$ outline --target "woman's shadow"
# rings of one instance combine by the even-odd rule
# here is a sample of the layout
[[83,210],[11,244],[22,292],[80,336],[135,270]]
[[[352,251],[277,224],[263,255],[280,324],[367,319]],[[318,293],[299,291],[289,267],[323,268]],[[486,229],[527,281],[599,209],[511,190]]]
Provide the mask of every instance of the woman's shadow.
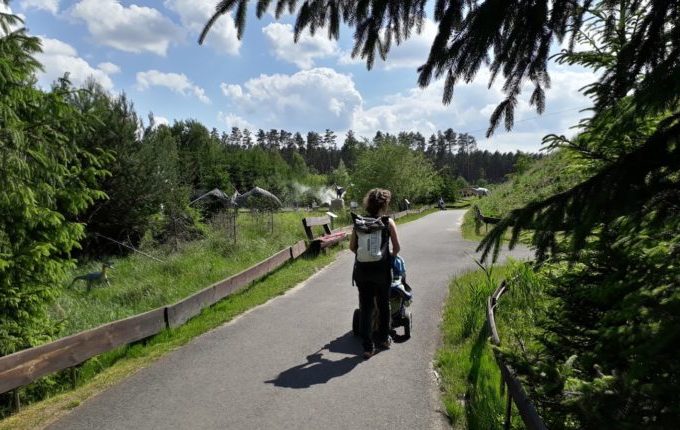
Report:
[[[361,356],[362,350],[360,343],[359,344],[350,331],[344,335],[337,338],[324,346],[318,351],[307,356],[305,363],[295,366],[280,373],[276,379],[265,381],[265,383],[270,383],[276,386],[298,389],[307,388],[313,385],[326,383],[331,379],[348,373],[355,367],[364,360]],[[352,355],[336,361],[330,360],[323,357],[323,350],[331,352]]]

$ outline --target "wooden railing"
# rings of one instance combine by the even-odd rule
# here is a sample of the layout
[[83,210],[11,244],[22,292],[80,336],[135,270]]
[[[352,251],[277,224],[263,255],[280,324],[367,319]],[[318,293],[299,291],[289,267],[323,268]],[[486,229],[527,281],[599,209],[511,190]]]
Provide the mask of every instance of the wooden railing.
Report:
[[481,211],[477,205],[473,205],[473,209],[476,226],[477,233],[479,233],[479,228],[483,222],[485,227],[485,231],[488,231],[488,225],[490,224],[494,225],[499,223],[501,219],[495,217],[491,217],[483,215]]
[[[497,354],[496,360],[501,372],[501,393],[503,393],[505,387],[507,387],[507,400],[505,414],[504,429],[510,429],[512,410],[512,402],[514,402],[521,417],[528,430],[547,430],[535,407],[526,394],[521,383],[517,378],[511,367],[506,364]],[[495,321],[495,309],[498,303],[499,298],[507,291],[507,283],[504,281],[487,300],[487,318],[491,334],[491,339],[494,345],[500,345],[500,340]]]
[[[174,304],[166,306],[124,319],[116,321],[45,344],[0,357],[0,394],[14,390],[14,406],[17,410],[20,405],[17,388],[28,384],[46,375],[74,367],[95,356],[125,345],[144,339],[159,333],[163,330],[180,326],[206,308],[243,289],[259,279],[275,271],[286,263],[303,255],[307,251],[308,245],[305,241],[300,241],[282,250],[261,262],[241,272],[212,285]],[[393,218],[397,219],[405,215],[423,212],[426,208],[394,213]],[[346,226],[333,231],[351,231],[351,226]]]

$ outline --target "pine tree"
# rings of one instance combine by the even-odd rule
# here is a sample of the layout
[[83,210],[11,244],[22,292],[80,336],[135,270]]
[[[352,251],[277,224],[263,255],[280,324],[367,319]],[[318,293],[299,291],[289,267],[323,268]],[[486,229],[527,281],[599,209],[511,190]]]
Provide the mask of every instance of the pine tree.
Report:
[[71,103],[70,97],[77,92],[65,78],[60,79],[48,93],[35,87],[35,75],[41,66],[34,56],[41,51],[40,40],[27,34],[18,16],[3,12],[0,17],[0,148],[2,163],[0,178],[0,312],[0,356],[47,341],[60,328],[47,316],[47,305],[59,292],[67,271],[74,266],[70,254],[84,236],[84,225],[75,219],[95,201],[106,196],[97,189],[97,181],[106,173],[103,167],[111,158],[111,154],[103,150],[90,151],[77,145],[72,136],[90,129],[96,118],[82,113]]

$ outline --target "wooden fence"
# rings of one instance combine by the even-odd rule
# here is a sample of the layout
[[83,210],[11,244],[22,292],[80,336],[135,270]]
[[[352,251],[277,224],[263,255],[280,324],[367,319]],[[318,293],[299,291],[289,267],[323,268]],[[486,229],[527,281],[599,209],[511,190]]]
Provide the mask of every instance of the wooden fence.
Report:
[[[302,240],[284,249],[261,262],[241,272],[212,285],[176,303],[121,320],[116,321],[45,344],[0,357],[0,393],[4,393],[28,384],[43,376],[59,371],[74,367],[95,356],[114,349],[152,336],[168,328],[178,327],[208,307],[248,286],[257,280],[273,272],[289,261],[296,259],[307,251],[307,243]],[[409,214],[421,213],[428,208],[394,213],[392,218],[397,219]],[[351,226],[346,226],[333,231],[351,231]],[[15,390],[15,408],[19,407],[18,395]]]
[[[520,382],[515,375],[511,367],[506,364],[500,357],[496,356],[496,360],[501,372],[501,392],[503,392],[503,386],[507,387],[507,398],[504,427],[506,429],[510,429],[512,409],[513,400],[521,417],[528,430],[547,430],[535,407],[528,398]],[[487,300],[487,318],[491,334],[491,338],[494,345],[500,345],[500,340],[495,321],[495,316],[494,312],[500,298],[507,290],[507,285],[504,281]]]

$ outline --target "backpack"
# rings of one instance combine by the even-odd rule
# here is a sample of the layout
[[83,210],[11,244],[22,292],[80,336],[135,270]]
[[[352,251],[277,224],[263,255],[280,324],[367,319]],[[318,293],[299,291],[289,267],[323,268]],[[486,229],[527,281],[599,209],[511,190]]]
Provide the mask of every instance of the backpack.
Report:
[[370,263],[387,262],[389,255],[389,217],[372,218],[368,217],[363,217],[352,213],[353,224],[357,239],[357,243],[356,262],[360,264],[363,263]]

